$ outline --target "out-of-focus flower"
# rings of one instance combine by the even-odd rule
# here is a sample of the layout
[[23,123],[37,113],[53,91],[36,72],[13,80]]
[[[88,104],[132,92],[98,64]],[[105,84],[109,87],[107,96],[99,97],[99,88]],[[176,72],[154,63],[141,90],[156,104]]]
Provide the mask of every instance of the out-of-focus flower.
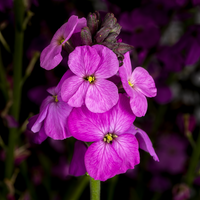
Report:
[[159,40],[160,36],[159,28],[158,27],[152,19],[142,14],[141,14],[140,10],[136,9],[130,13],[124,12],[126,13],[122,13],[119,19],[119,23],[123,28],[122,27],[122,32],[128,33],[130,34],[121,34],[123,41],[124,42],[134,46],[135,47],[146,48],[150,48],[157,44]]
[[157,89],[156,89],[154,80],[153,79],[145,69],[141,67],[136,67],[132,73],[132,69],[129,52],[124,55],[124,62],[123,66],[119,68],[119,74],[121,78],[123,86],[125,90],[130,97],[130,102],[131,108],[134,114],[138,117],[144,116],[146,114],[147,108],[147,101],[146,96],[149,97],[155,97],[157,93]]
[[11,9],[13,6],[13,1],[11,0],[0,0],[0,11],[3,12],[7,9]]
[[78,17],[73,15],[72,15],[67,22],[60,27],[56,32],[53,37],[49,45],[42,51],[40,59],[40,63],[41,67],[47,69],[45,70],[50,70],[54,68],[61,62],[63,58],[61,54],[63,44],[64,45],[66,44],[64,43],[68,43],[68,41],[72,35],[73,34],[81,31],[81,30],[85,25],[86,27],[86,19],[84,18],[78,19]]
[[183,184],[179,184],[174,186],[172,191],[173,195],[173,200],[188,200],[190,197],[190,190],[188,186],[186,184],[182,183]]
[[68,130],[67,125],[67,118],[69,115],[72,109],[72,107],[67,104],[68,103],[62,101],[60,92],[61,86],[65,79],[69,77],[71,75],[71,71],[69,69],[63,76],[61,80],[57,86],[52,88],[49,88],[47,91],[53,96],[48,96],[43,102],[40,108],[40,113],[34,116],[29,119],[29,124],[27,125],[28,129],[35,133],[35,137],[34,139],[35,143],[40,143],[44,141],[47,137],[48,136],[54,139],[59,139],[61,140],[70,137],[71,135]]
[[95,45],[91,47],[89,46],[84,46],[78,47],[69,55],[69,59],[68,63],[69,67],[74,74],[74,75],[65,80],[62,86],[61,90],[61,94],[63,101],[67,102],[70,106],[75,107],[81,107],[84,103],[88,109],[93,112],[98,113],[106,112],[111,108],[117,103],[119,97],[117,88],[115,84],[110,81],[106,80],[116,74],[119,68],[119,63],[116,55],[111,50],[106,47],[102,45]]
[[84,105],[80,108],[74,108],[70,115],[68,119],[68,123],[69,129],[73,136],[78,139],[87,142],[94,142],[88,148],[85,155],[85,164],[88,174],[96,180],[104,181],[116,175],[121,173],[125,173],[129,169],[133,169],[140,161],[138,148],[139,148],[138,142],[136,138],[133,134],[127,133],[127,131],[132,124],[135,119],[135,117],[131,111],[127,97],[123,95],[120,95],[119,101],[113,108],[108,111],[104,113],[91,113]]
[[173,134],[167,135],[161,135],[157,142],[157,146],[156,151],[160,161],[159,163],[154,163],[149,166],[150,169],[154,171],[166,171],[172,174],[175,174],[180,173],[184,170],[184,166],[186,162],[187,158],[186,152],[187,143],[188,145],[187,140],[178,136],[174,133]]

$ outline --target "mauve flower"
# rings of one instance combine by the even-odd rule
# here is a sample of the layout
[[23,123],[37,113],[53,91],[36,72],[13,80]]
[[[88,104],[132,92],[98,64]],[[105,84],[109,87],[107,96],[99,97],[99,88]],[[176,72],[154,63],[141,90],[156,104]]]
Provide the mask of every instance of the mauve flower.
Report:
[[153,79],[145,69],[141,67],[136,67],[132,73],[132,69],[129,52],[127,52],[124,56],[124,63],[122,67],[120,67],[119,72],[123,86],[125,90],[130,97],[130,102],[131,108],[134,114],[138,117],[144,116],[146,114],[147,108],[147,100],[145,96],[150,97],[155,97],[157,93],[157,89],[156,89],[154,80]]
[[61,80],[57,86],[55,87],[49,88],[47,91],[52,95],[45,98],[40,108],[40,113],[34,116],[29,119],[29,124],[27,125],[28,129],[37,134],[35,135],[34,139],[35,143],[40,143],[44,141],[47,137],[48,136],[52,138],[57,140],[61,140],[70,137],[71,135],[68,130],[67,125],[67,118],[69,115],[72,109],[73,108],[66,103],[66,102],[62,101],[60,91],[61,86],[64,80],[70,76],[72,71],[68,70],[63,76]]
[[113,108],[108,111],[104,113],[91,113],[84,105],[80,108],[74,108],[71,113],[68,119],[68,123],[69,129],[72,135],[79,140],[87,142],[94,142],[88,148],[85,155],[85,163],[86,169],[89,175],[96,180],[104,181],[116,175],[121,173],[125,173],[129,169],[133,169],[140,161],[139,153],[138,148],[138,142],[136,138],[133,134],[127,133],[127,131],[132,124],[135,119],[135,115],[131,111],[128,101],[127,97],[121,94],[118,103]]
[[61,88],[61,94],[63,101],[67,102],[70,106],[75,107],[81,107],[84,103],[88,109],[93,112],[98,113],[102,113],[107,111],[114,106],[117,102],[119,97],[118,90],[117,86],[112,82],[106,79],[111,77],[115,75],[119,68],[119,63],[117,57],[113,51],[102,45],[95,45],[91,47],[89,46],[83,46],[77,47],[71,54],[70,52],[68,63],[69,67],[74,74],[75,75],[65,80]]
[[61,62],[63,58],[61,54],[63,44],[64,45],[69,40],[72,35],[73,34],[81,31],[82,28],[86,26],[86,19],[84,18],[78,19],[78,16],[72,15],[67,22],[60,27],[56,32],[53,37],[50,43],[42,52],[40,58],[40,63],[41,67],[47,69],[45,70],[50,70],[54,68]]
[[[160,36],[160,32],[158,27],[155,23],[150,17],[143,15],[139,9],[137,9],[130,13],[126,12],[122,13],[119,19],[119,24],[123,27],[121,36],[124,42],[134,46],[134,47],[145,48],[150,48],[154,46],[158,43]],[[126,33],[124,36],[123,32],[128,33],[130,33],[128,37],[127,37]]]

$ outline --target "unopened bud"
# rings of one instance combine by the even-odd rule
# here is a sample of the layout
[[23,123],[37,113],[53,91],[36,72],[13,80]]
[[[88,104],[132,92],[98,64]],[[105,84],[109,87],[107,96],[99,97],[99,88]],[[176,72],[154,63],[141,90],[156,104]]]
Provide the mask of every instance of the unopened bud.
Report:
[[95,11],[97,12],[93,13],[90,12],[87,17],[87,25],[92,35],[94,35],[97,31],[100,26],[100,16],[99,12]]
[[88,27],[84,27],[84,29],[83,27],[81,31],[81,35],[82,43],[85,45],[92,45],[92,36],[90,31]]
[[116,36],[117,38],[118,34],[116,33],[110,33],[105,40],[105,42],[111,42],[112,43],[117,42]]
[[125,54],[127,52],[131,50],[133,50],[134,47],[130,45],[123,43],[118,43],[118,46],[115,50],[115,52],[117,52],[121,54]]
[[111,29],[106,27],[102,27],[96,34],[94,38],[98,44],[99,43],[100,43],[104,41],[104,40],[109,34],[111,30]]
[[111,32],[114,32],[118,34],[118,36],[121,31],[121,27],[122,28],[117,22],[113,28],[112,28]]
[[113,28],[117,21],[117,19],[115,18],[113,13],[107,13],[103,21],[101,26],[104,27],[105,26],[106,27]]

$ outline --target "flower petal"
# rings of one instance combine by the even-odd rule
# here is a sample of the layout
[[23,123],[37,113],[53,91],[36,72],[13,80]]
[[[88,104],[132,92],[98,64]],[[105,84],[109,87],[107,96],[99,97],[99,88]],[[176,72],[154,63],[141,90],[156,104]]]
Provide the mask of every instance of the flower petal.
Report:
[[81,176],[85,174],[86,172],[85,164],[84,161],[84,157],[87,150],[87,146],[81,141],[76,141],[74,147],[74,151],[73,155],[69,168],[69,174],[70,174],[74,176]]
[[119,97],[118,90],[115,84],[107,80],[101,79],[99,79],[89,86],[86,96],[85,103],[87,107],[91,112],[98,113],[102,113],[107,111],[113,107],[118,101]]
[[152,97],[156,96],[157,92],[157,90],[155,86],[155,83],[153,79],[145,69],[141,67],[136,67],[138,68],[135,68],[131,76],[131,83],[135,84],[134,85],[133,88],[136,90],[140,91],[143,94],[148,97]]
[[147,132],[145,132],[139,128],[133,125],[131,126],[132,130],[132,135],[133,133],[136,137],[139,143],[139,147],[150,154],[153,158],[155,161],[159,161],[159,159],[156,153],[155,152],[154,147],[153,149],[152,143],[147,134],[145,133]]
[[122,94],[119,95],[119,100],[117,104],[109,111],[110,125],[110,133],[115,133],[118,135],[122,134],[123,133],[127,130],[128,130],[130,126],[131,126],[134,121],[136,117],[133,113],[130,107],[129,98]]
[[82,108],[73,108],[73,109],[68,118],[68,125],[70,133],[77,139],[80,140],[87,142],[92,142],[100,140],[102,140],[104,136],[104,134],[108,132],[109,128],[109,123],[108,116],[105,112],[105,114],[99,114],[90,112],[85,106],[80,107]]
[[51,44],[47,46],[42,52],[40,58],[40,66],[45,69],[48,70],[50,70],[56,67],[62,60],[63,59],[61,53],[62,49],[62,45],[55,44]]
[[125,67],[127,74],[128,77],[130,77],[132,73],[132,66],[130,58],[130,52],[128,52],[124,54],[123,66]]
[[130,134],[123,134],[113,140],[112,145],[115,150],[123,162],[120,167],[118,173],[118,174],[123,173],[124,173],[129,169],[133,169],[135,165],[139,164],[140,162],[140,157],[138,148],[139,148],[138,142],[135,136],[134,136]]
[[96,180],[104,181],[116,175],[121,165],[122,161],[121,159],[113,148],[111,144],[106,143],[102,141],[98,141],[100,142],[96,142],[90,145],[85,155],[85,163],[86,169],[89,175]]
[[[61,96],[63,101],[68,102],[69,99],[76,93],[78,89],[85,80],[84,79],[77,76],[72,76],[70,77],[64,81],[61,87]],[[82,95],[84,95],[83,93]]]
[[86,46],[80,46],[75,48],[75,49],[71,54],[70,52],[68,63],[69,67],[73,73],[83,78],[87,76],[93,75],[96,70],[98,66],[100,61],[100,57],[96,50],[94,48],[84,45]]
[[102,45],[93,45],[95,46],[91,46],[96,49],[101,58],[101,60],[97,69],[95,73],[95,77],[98,78],[108,78],[116,74],[119,69],[119,63],[118,59],[116,55],[113,51],[106,47]]
[[32,139],[32,142],[36,144],[40,144],[45,140],[47,139],[47,136],[44,129],[44,125],[42,125],[40,131],[36,133],[34,133],[34,135]]
[[49,108],[48,113],[45,120],[44,121],[44,126],[46,135],[52,138],[57,140],[61,140],[66,138],[71,137],[71,133],[68,131],[67,120],[68,117],[72,109],[72,107],[67,104],[68,103],[58,101],[60,102],[54,102],[50,104]]
[[68,104],[73,107],[80,107],[84,104],[85,100],[86,93],[90,84],[88,81],[83,81],[81,85],[79,87],[74,95],[68,100]]
[[133,112],[137,117],[141,117],[145,115],[147,110],[147,100],[145,96],[139,92],[138,92],[135,90],[133,90],[133,97],[130,98],[130,102],[131,108]]

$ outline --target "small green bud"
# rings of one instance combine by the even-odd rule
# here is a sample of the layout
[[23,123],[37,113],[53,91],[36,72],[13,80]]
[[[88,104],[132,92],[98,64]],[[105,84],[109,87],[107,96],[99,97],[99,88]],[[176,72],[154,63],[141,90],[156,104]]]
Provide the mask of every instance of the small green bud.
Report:
[[92,43],[92,36],[90,31],[88,27],[83,27],[81,30],[81,35],[82,43],[85,45],[90,45],[91,47]]
[[106,27],[102,27],[96,34],[94,37],[94,38],[98,44],[99,43],[100,43],[104,41],[104,40],[109,34],[111,30],[111,29]]

